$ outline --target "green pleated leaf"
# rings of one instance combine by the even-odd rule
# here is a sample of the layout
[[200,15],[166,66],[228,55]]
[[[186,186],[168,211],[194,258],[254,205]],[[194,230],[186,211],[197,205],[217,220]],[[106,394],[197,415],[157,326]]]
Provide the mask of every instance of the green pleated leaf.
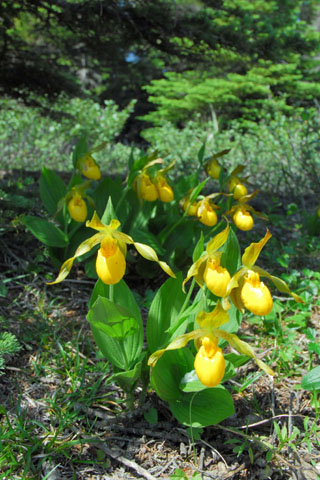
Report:
[[302,378],[301,385],[305,390],[311,390],[309,391],[316,390],[320,390],[320,366],[317,366],[311,370]]
[[202,230],[200,236],[200,237],[194,249],[192,257],[193,263],[195,263],[200,257],[204,250],[204,238]]
[[87,318],[90,323],[95,340],[98,346],[105,358],[122,370],[131,370],[139,357],[143,346],[143,327],[140,315],[137,318],[136,312],[115,303],[104,297],[99,296],[90,309]]
[[181,380],[187,372],[193,369],[194,357],[188,348],[183,348],[178,350],[173,350],[165,352],[161,358],[157,362],[155,366],[151,371],[151,383],[158,396],[165,401],[172,401],[178,399],[183,394],[179,387]]
[[216,424],[227,418],[234,413],[234,406],[232,397],[228,391],[222,386],[212,388],[208,388],[196,393],[184,393],[178,398],[169,402],[170,409],[177,420],[184,425],[195,427],[204,427]]
[[59,200],[65,196],[67,191],[66,186],[59,176],[54,172],[43,166],[40,178],[40,196],[43,203],[48,212],[52,215],[56,213]]
[[121,388],[127,392],[131,392],[135,387],[136,382],[138,381],[141,375],[141,372],[142,362],[137,362],[139,363],[136,363],[133,369],[126,371],[117,373],[112,376],[112,379],[116,381],[120,386]]
[[173,338],[167,331],[175,322],[187,295],[182,290],[182,276],[180,273],[177,278],[170,278],[161,286],[153,300],[150,308],[147,322],[146,333],[149,350],[152,352],[164,347],[174,338],[179,335],[184,333],[184,328],[178,328],[174,333]]
[[33,235],[40,241],[46,245],[52,247],[66,247],[69,241],[68,236],[61,230],[53,224],[43,219],[37,217],[31,216],[23,216],[21,220],[22,222]]
[[107,177],[100,181],[96,189],[92,195],[95,203],[98,215],[102,217],[106,207],[109,197],[111,197],[113,205],[117,205],[118,202],[122,194],[123,189],[122,182],[120,177],[113,180],[109,177]]
[[221,258],[221,263],[229,272],[231,276],[237,271],[241,264],[241,257],[240,246],[237,237],[232,228],[230,228],[228,237],[226,243],[224,244],[223,251]]
[[103,214],[101,218],[101,222],[105,224],[105,225],[109,225],[112,219],[117,219],[117,218],[113,205],[113,203],[111,197],[109,197],[108,200],[106,207]]
[[76,168],[77,168],[77,162],[82,156],[88,152],[88,147],[87,142],[85,136],[84,136],[80,138],[75,147],[72,155],[72,159],[73,167]]
[[[113,290],[113,299],[116,304],[127,308],[131,313],[138,321],[142,331],[142,321],[139,307],[136,301],[134,296],[129,288],[123,279],[120,282],[112,286]],[[99,279],[98,279],[93,290],[89,303],[89,308],[91,308],[99,296],[103,297],[110,298],[110,286],[105,284]],[[143,333],[141,337],[141,343],[143,340]]]

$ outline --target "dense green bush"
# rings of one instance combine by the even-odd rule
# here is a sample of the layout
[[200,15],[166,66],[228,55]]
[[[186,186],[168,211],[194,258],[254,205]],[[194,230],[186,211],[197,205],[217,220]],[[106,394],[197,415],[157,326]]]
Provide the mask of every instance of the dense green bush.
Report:
[[203,123],[195,121],[189,121],[183,129],[179,129],[166,120],[161,126],[143,131],[144,138],[152,143],[153,149],[157,149],[160,155],[167,155],[170,160],[176,159],[180,162],[178,168],[186,173],[192,172],[197,165],[197,153],[204,140],[206,140],[206,153],[211,154],[230,147],[230,153],[224,157],[225,166],[231,169],[240,164],[245,165],[245,173],[250,175],[250,182],[259,186],[266,191],[288,194],[297,198],[306,194],[320,194],[320,116],[316,110],[301,110],[291,117],[277,111],[265,112],[260,123],[248,122],[244,125],[240,120],[231,123],[228,129],[219,132],[215,119],[209,123]]
[[67,170],[72,169],[72,163],[70,159],[70,153],[78,139],[83,135],[87,135],[91,147],[105,141],[109,143],[104,150],[96,154],[96,158],[102,169],[110,172],[110,168],[119,171],[126,163],[131,149],[115,141],[123,127],[134,106],[134,100],[121,112],[113,101],[109,100],[102,106],[90,99],[70,98],[61,95],[54,104],[49,105],[46,99],[40,99],[42,107],[30,107],[17,100],[6,98],[0,99],[0,140],[2,147],[0,165],[1,169],[16,168],[24,168],[30,170],[40,169],[43,165],[56,170]]

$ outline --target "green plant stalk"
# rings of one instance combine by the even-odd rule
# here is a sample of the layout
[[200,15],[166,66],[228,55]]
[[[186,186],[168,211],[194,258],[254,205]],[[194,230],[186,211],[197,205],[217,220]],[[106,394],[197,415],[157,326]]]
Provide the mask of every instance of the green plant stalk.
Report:
[[130,189],[128,185],[126,185],[123,190],[122,194],[115,208],[115,211],[117,214]]

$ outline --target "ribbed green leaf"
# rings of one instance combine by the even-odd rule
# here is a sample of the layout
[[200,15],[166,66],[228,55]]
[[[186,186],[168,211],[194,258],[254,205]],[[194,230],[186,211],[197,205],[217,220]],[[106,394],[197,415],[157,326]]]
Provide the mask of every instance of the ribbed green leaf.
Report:
[[301,385],[304,389],[309,390],[320,390],[320,366],[317,366],[311,370],[302,378]]
[[68,236],[61,230],[53,224],[43,219],[32,216],[24,216],[21,221],[36,238],[46,245],[52,247],[66,247],[68,244]]
[[161,358],[160,358],[151,372],[151,383],[157,394],[160,398],[166,401],[171,401],[179,399],[182,394],[182,392],[179,387],[180,382],[184,375],[193,368],[194,357],[188,348],[183,348],[178,350],[173,350],[165,352]]
[[60,199],[66,195],[66,186],[59,176],[54,172],[43,166],[40,178],[40,196],[43,203],[48,212],[52,215],[56,214],[57,209],[57,205]]
[[[129,370],[132,368],[139,357],[143,346],[143,327],[141,318],[136,309],[128,309],[127,307],[113,303],[107,298],[99,296],[90,309],[87,318],[90,323],[95,340],[99,348],[105,357],[119,368],[123,370]],[[124,283],[123,292],[128,287]],[[102,284],[98,283],[99,287]]]
[[231,276],[237,271],[241,264],[241,256],[239,243],[237,237],[232,228],[230,228],[228,237],[226,243],[224,244],[223,251],[221,258],[221,263],[229,272]]
[[173,414],[178,421],[184,425],[195,427],[204,427],[216,424],[220,422],[234,413],[234,407],[232,397],[228,391],[222,386],[212,388],[208,388],[196,393],[184,393],[178,398],[169,402],[170,408]]
[[146,330],[147,339],[149,350],[152,352],[164,347],[174,338],[179,335],[184,333],[184,329],[179,328],[174,333],[174,335],[171,339],[171,336],[167,331],[175,322],[181,309],[186,297],[182,290],[182,277],[180,273],[177,278],[169,278],[161,287],[154,298],[149,311]]

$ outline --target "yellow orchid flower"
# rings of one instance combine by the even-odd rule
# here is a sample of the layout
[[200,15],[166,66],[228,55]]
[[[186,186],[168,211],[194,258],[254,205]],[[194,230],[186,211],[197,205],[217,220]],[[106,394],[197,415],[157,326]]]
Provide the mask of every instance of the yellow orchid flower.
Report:
[[221,171],[221,167],[218,162],[214,155],[212,160],[208,162],[205,169],[209,176],[210,176],[214,179],[219,179],[220,171]]
[[157,164],[162,164],[165,162],[160,158],[156,159],[152,160],[145,165],[142,170],[135,178],[132,185],[137,194],[139,199],[140,199],[152,202],[159,199],[163,202],[171,202],[174,198],[174,193],[172,187],[168,183],[164,174],[175,166],[175,161],[166,167],[159,170],[155,176],[151,177],[148,173],[148,169]]
[[81,223],[85,221],[87,217],[87,207],[85,202],[80,194],[76,192],[75,191],[72,197],[67,204],[68,211],[72,219],[76,221]]
[[73,256],[64,262],[56,279],[52,282],[47,283],[51,285],[63,281],[69,273],[76,258],[83,255],[88,252],[97,245],[100,244],[96,261],[96,270],[99,277],[104,283],[112,285],[119,282],[122,278],[125,272],[126,264],[125,260],[127,244],[132,244],[141,255],[148,260],[157,262],[164,271],[170,276],[175,278],[174,274],[168,265],[164,262],[159,260],[157,255],[153,248],[147,245],[136,242],[127,234],[117,231],[120,225],[119,221],[115,219],[111,220],[109,225],[103,224],[99,218],[95,211],[92,219],[86,222],[86,226],[99,232],[80,244]]
[[217,224],[218,218],[215,209],[218,208],[209,198],[205,197],[203,200],[199,201],[197,210],[197,214],[196,214],[199,219],[199,221],[205,225],[212,227],[213,226]]
[[143,172],[134,179],[133,187],[137,194],[139,199],[151,202],[155,201],[159,198],[158,191],[155,184],[152,181],[150,177],[147,173]]
[[234,223],[240,230],[244,231],[248,231],[252,229],[254,225],[254,220],[251,214],[253,214],[267,221],[267,217],[263,214],[253,209],[247,202],[251,200],[258,192],[258,189],[250,194],[247,194],[239,198],[237,204],[233,205],[231,209],[225,213],[230,215]]
[[181,199],[179,203],[181,207],[188,216],[197,216],[198,204],[200,203],[197,201],[190,202],[190,192],[189,194]]
[[232,219],[234,223],[240,230],[244,231],[248,231],[252,229],[254,225],[254,220],[249,210],[249,206],[240,204],[236,207],[232,216]]
[[224,308],[229,308],[227,297],[230,297],[235,306],[243,313],[245,307],[255,315],[266,315],[272,310],[273,302],[271,294],[268,288],[259,278],[263,276],[269,278],[280,292],[290,294],[298,303],[303,303],[301,297],[291,291],[286,283],[281,279],[270,274],[263,269],[255,265],[257,259],[261,251],[272,235],[268,229],[263,239],[256,243],[252,243],[246,248],[242,258],[242,266],[232,277],[228,285],[225,297],[223,301]]
[[243,197],[245,197],[248,193],[248,191],[245,185],[247,177],[243,177],[241,178],[237,175],[240,173],[244,170],[244,166],[242,165],[238,165],[231,173],[228,182],[229,192],[232,193],[235,200],[239,200]]
[[208,288],[215,296],[224,297],[226,293],[228,284],[231,278],[228,270],[220,265],[221,252],[217,251],[222,247],[227,240],[229,232],[229,223],[227,227],[208,242],[205,253],[191,266],[183,283],[183,288],[186,283],[191,277],[195,277],[196,282],[202,287],[204,282]]
[[166,348],[154,352],[148,359],[148,365],[152,368],[163,354],[167,351],[182,348],[191,340],[195,340],[195,345],[198,351],[195,358],[194,365],[195,370],[200,381],[207,387],[213,387],[218,385],[223,378],[225,371],[225,361],[223,355],[222,350],[218,345],[218,340],[221,338],[225,340],[235,349],[240,353],[248,356],[254,359],[260,368],[270,375],[275,375],[272,369],[258,358],[249,344],[239,339],[237,335],[228,332],[219,328],[222,325],[228,322],[229,318],[228,314],[218,302],[214,310],[208,313],[202,311],[197,315],[196,320],[200,328],[188,333],[181,335],[173,340]]
[[99,180],[101,177],[101,173],[100,169],[98,165],[92,156],[88,151],[87,153],[80,158],[79,159],[77,163],[78,168],[84,176],[92,180]]
[[76,185],[62,198],[58,202],[56,215],[60,212],[65,204],[72,219],[80,223],[84,222],[87,217],[87,206],[84,200],[86,200],[94,208],[94,202],[92,198],[86,194],[86,190],[88,189],[91,184],[91,179],[90,181],[86,181]]
[[155,184],[158,192],[159,198],[161,201],[166,203],[171,202],[174,198],[174,193],[172,187],[168,184],[167,180],[162,173],[158,173],[155,178]]

